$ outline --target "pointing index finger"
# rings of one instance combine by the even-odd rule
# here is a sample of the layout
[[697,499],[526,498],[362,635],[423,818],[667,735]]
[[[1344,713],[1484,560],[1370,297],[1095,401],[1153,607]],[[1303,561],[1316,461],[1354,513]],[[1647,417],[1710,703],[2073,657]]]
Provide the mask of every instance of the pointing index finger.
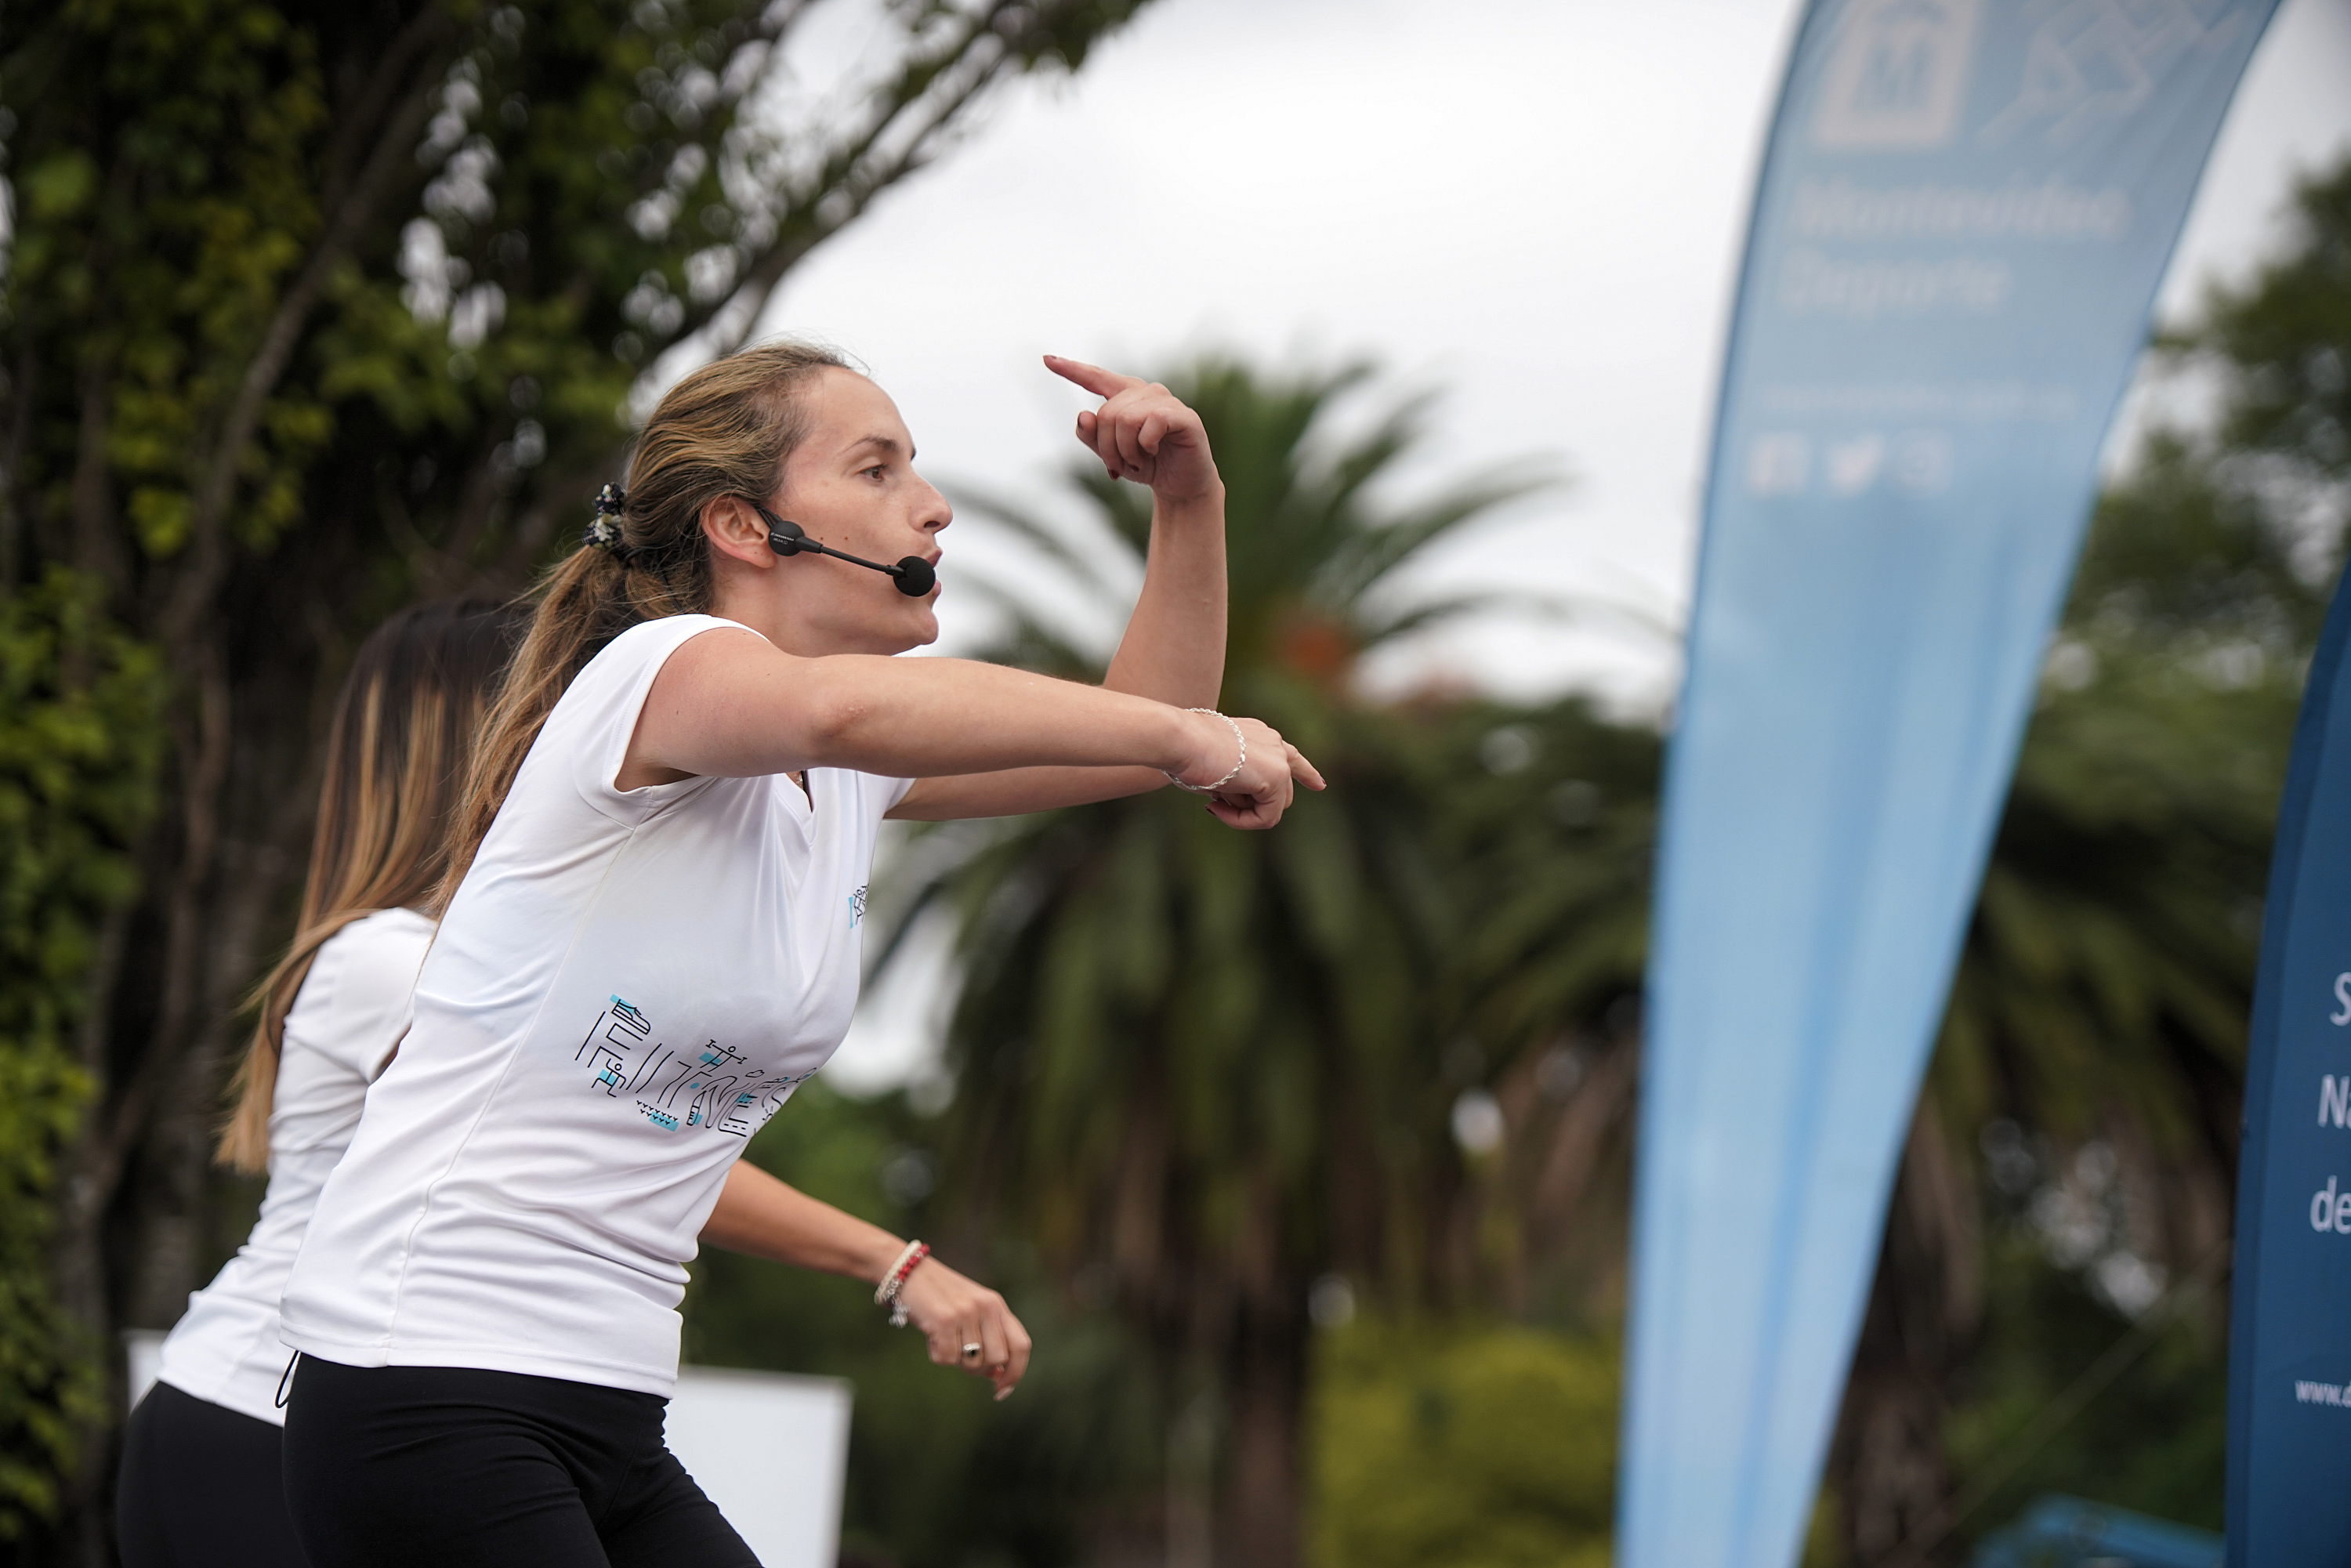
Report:
[[1326,780],[1306,756],[1293,746],[1287,747],[1292,761],[1292,775],[1297,781],[1305,783],[1310,789],[1320,791],[1327,788]]
[[1098,396],[1108,398],[1121,392],[1144,383],[1138,378],[1122,375],[1085,362],[1049,354],[1042,357],[1046,367],[1055,374]]

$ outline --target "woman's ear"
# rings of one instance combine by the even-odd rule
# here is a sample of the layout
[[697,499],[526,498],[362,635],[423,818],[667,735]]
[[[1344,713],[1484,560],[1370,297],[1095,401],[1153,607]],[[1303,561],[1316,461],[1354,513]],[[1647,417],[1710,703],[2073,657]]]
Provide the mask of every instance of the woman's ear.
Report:
[[768,530],[754,507],[741,497],[726,496],[714,498],[703,506],[700,520],[702,530],[717,552],[762,570],[772,566],[778,559],[768,546]]

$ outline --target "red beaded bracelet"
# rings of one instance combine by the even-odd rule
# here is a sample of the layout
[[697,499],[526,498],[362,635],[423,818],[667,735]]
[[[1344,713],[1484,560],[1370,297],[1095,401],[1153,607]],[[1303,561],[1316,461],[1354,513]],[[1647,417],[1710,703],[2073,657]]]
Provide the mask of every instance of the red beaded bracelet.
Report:
[[878,1286],[874,1295],[875,1305],[888,1309],[892,1326],[904,1326],[907,1321],[906,1307],[899,1299],[901,1290],[913,1270],[931,1253],[927,1245],[919,1239],[909,1242]]

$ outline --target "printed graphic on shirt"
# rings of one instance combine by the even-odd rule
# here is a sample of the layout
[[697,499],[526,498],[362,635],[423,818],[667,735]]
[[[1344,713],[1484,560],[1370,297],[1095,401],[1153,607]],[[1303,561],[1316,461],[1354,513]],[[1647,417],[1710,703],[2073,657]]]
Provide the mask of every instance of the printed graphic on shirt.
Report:
[[574,1055],[591,1071],[590,1083],[610,1098],[627,1101],[652,1125],[671,1132],[700,1127],[747,1139],[777,1112],[796,1085],[810,1075],[773,1075],[747,1064],[739,1052],[713,1040],[680,1050],[656,1040],[653,1025],[639,1009],[614,994]]
[[853,890],[849,898],[852,913],[852,926],[861,925],[867,911],[869,885],[862,884]]

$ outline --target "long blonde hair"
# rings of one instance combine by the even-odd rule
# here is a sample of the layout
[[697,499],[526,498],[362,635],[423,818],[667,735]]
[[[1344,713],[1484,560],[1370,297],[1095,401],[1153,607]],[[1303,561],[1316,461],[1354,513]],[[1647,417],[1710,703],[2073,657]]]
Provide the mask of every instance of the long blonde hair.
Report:
[[219,1162],[247,1173],[266,1169],[271,1112],[287,1017],[321,946],[352,921],[385,909],[427,905],[445,870],[452,819],[467,769],[468,753],[520,629],[521,611],[491,599],[471,599],[417,606],[393,616],[362,644],[333,714],[308,876],[293,945],[252,995],[259,1014],[215,1152]]
[[439,901],[443,908],[465,875],[546,718],[581,668],[611,639],[641,622],[708,611],[713,601],[712,556],[700,527],[704,506],[725,496],[767,498],[780,482],[784,463],[807,433],[795,395],[807,378],[827,368],[852,369],[840,354],[820,346],[779,340],[720,359],[687,375],[660,401],[637,443],[628,473],[615,549],[583,543],[547,572],[538,588],[536,611],[477,748],[455,821]]

